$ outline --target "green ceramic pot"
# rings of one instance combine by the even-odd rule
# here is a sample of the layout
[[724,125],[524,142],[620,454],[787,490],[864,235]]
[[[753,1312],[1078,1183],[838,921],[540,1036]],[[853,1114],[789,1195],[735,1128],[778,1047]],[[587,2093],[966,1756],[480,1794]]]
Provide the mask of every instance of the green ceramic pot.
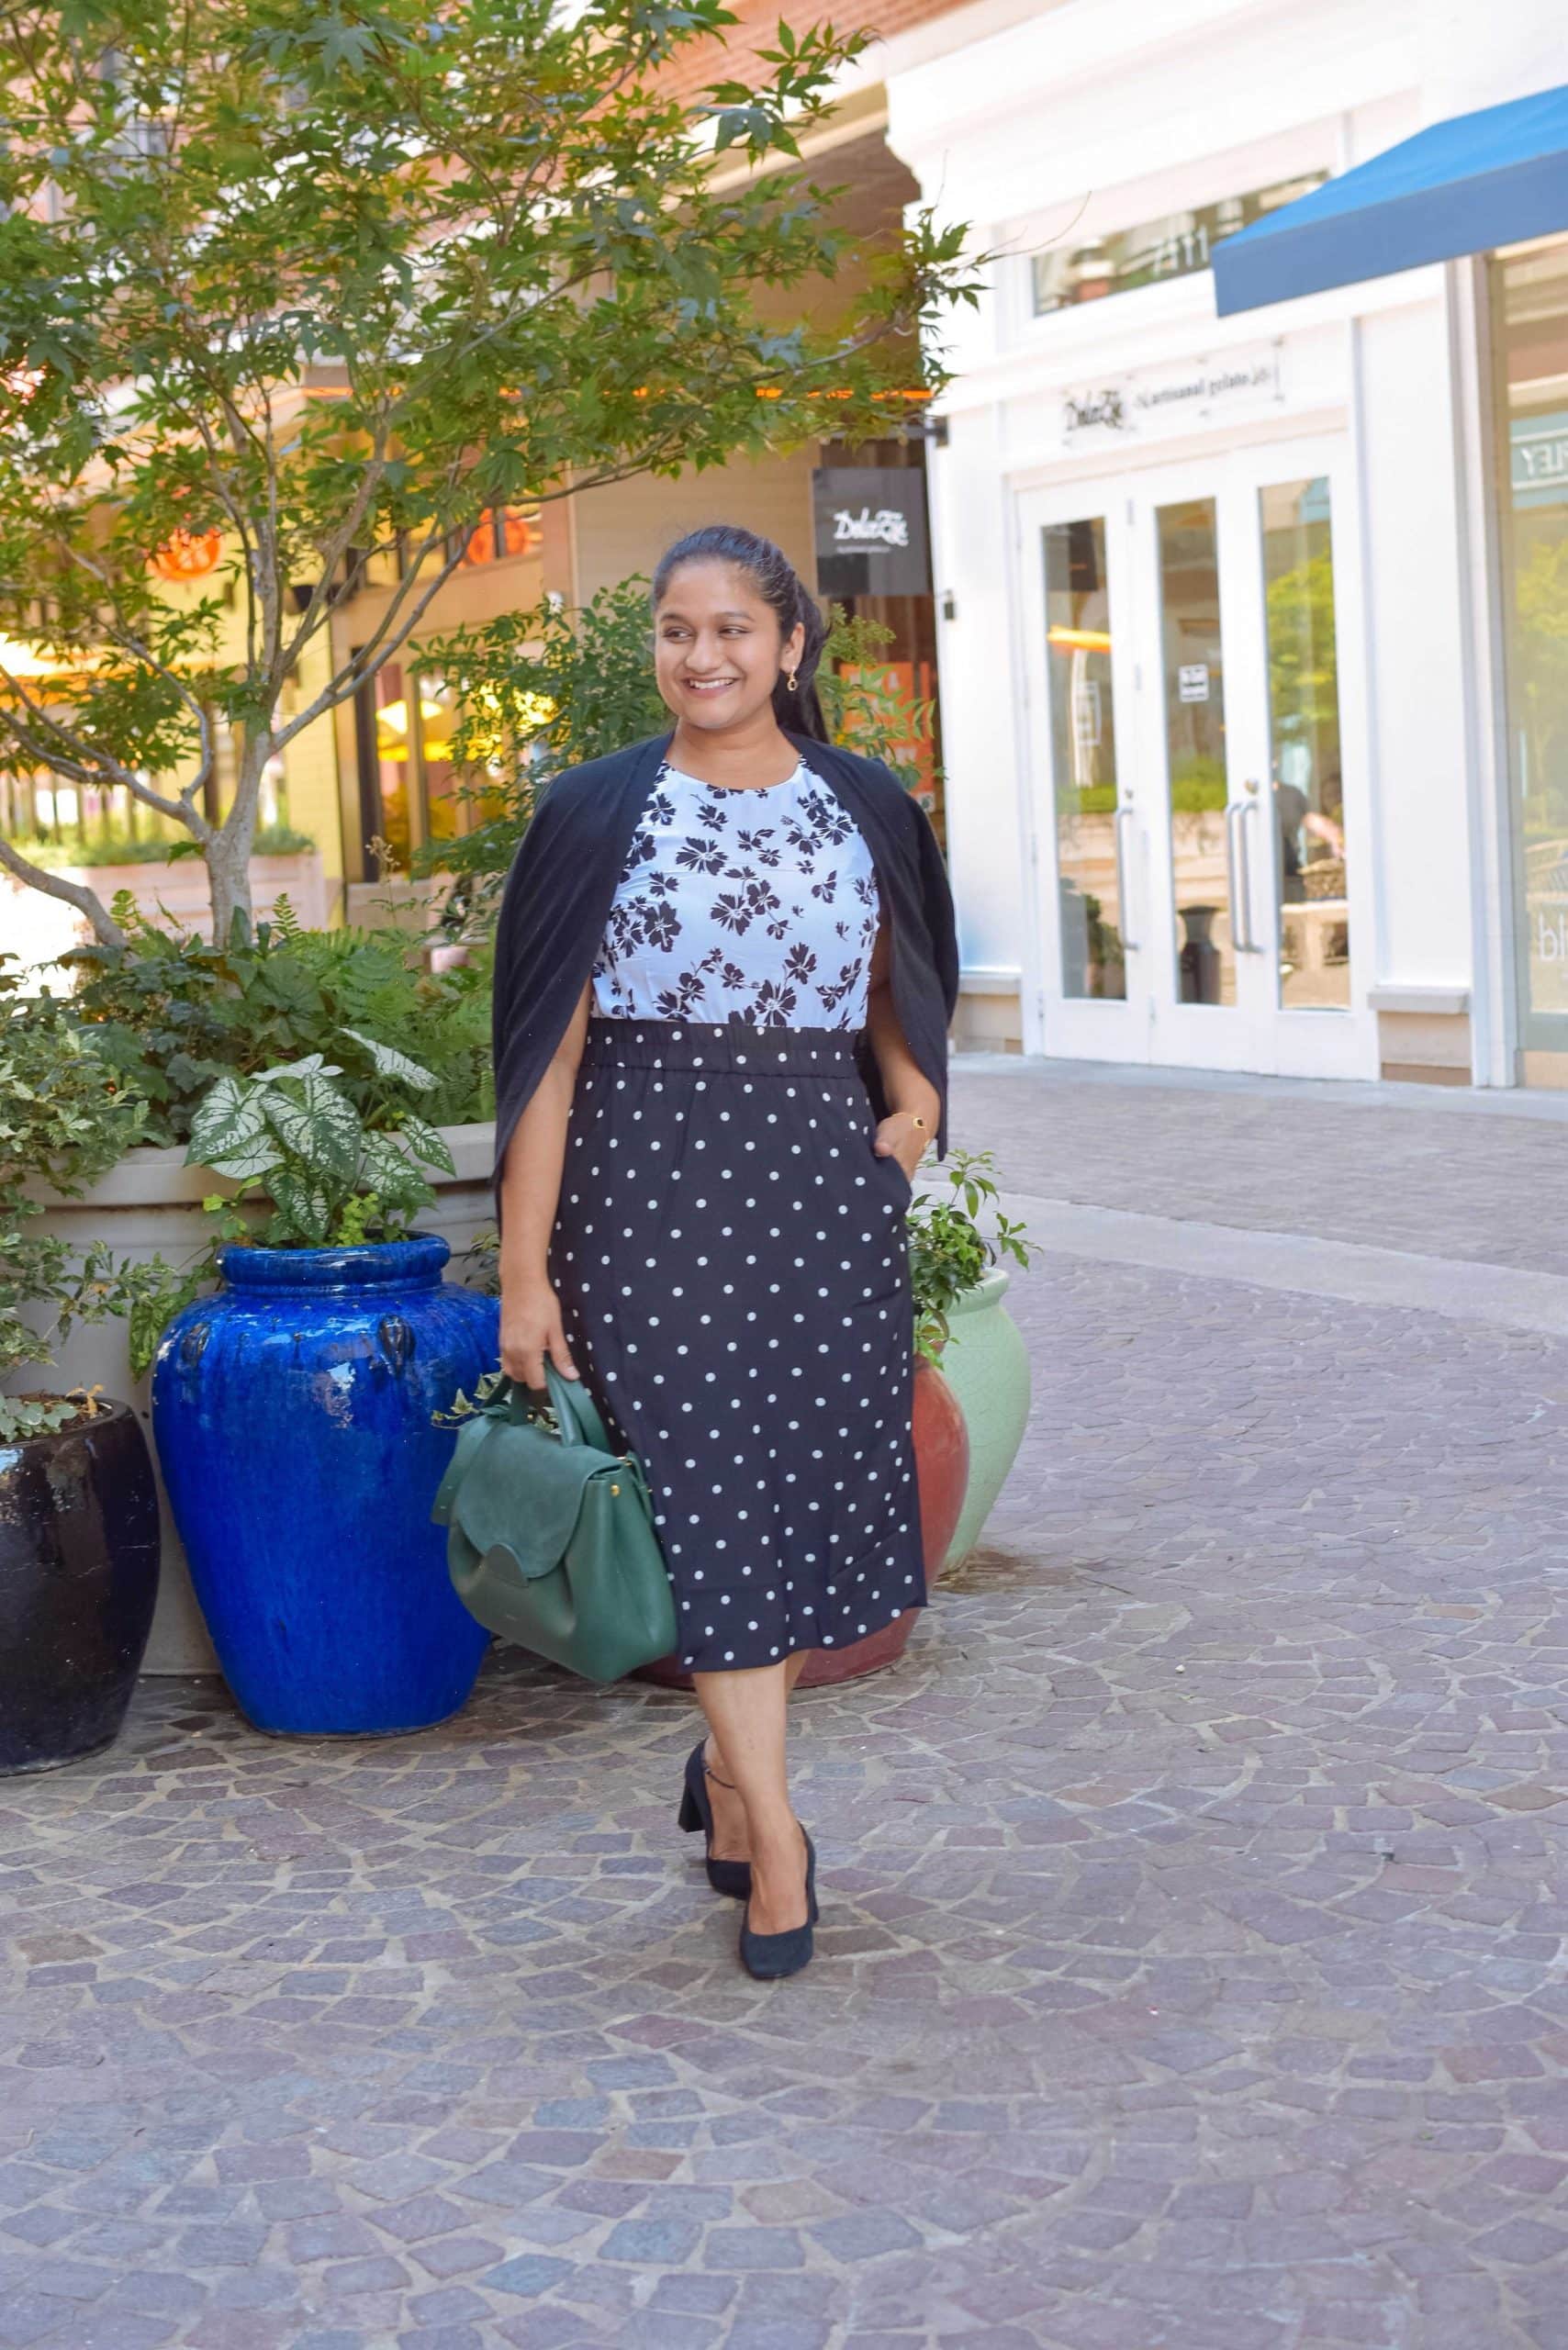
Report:
[[941,1370],[958,1399],[969,1437],[969,1473],[967,1494],[955,1534],[943,1561],[944,1572],[956,1567],[977,1543],[1018,1452],[1028,1416],[1031,1395],[1030,1364],[1024,1338],[1002,1303],[1010,1281],[1006,1270],[995,1265],[947,1311],[951,1333],[940,1355]]

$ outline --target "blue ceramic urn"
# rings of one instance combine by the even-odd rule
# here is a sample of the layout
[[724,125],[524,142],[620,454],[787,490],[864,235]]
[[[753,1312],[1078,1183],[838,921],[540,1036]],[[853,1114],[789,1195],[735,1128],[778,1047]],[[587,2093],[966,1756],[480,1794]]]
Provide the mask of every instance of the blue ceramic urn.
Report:
[[412,1731],[445,1718],[466,1701],[489,1637],[456,1599],[446,1572],[444,1531],[430,1522],[430,1509],[456,1438],[432,1419],[498,1361],[498,1303],[441,1279],[451,1251],[442,1237],[417,1234],[400,1242],[293,1250],[233,1246],[219,1252],[224,1287],[184,1309],[163,1335],[153,1372],[153,1427],[166,1488],[217,1654],[237,1702],[258,1729],[300,1735],[374,1735]]

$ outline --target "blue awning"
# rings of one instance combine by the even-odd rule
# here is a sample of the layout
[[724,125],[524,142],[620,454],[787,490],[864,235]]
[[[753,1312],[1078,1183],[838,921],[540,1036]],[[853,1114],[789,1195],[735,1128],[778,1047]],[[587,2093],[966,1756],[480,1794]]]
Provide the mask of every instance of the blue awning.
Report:
[[1437,124],[1331,180],[1216,245],[1212,255],[1217,308],[1221,316],[1568,229],[1568,87],[1556,88]]

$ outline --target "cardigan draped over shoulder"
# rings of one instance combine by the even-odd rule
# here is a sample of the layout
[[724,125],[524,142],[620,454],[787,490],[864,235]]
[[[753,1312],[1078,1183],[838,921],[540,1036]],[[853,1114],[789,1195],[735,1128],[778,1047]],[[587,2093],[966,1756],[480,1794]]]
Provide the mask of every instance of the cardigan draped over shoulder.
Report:
[[[558,774],[541,791],[506,880],[498,925],[492,1018],[497,1103],[494,1178],[498,1213],[501,1171],[511,1135],[566,1030],[597,957],[629,846],[672,739],[667,733]],[[947,1150],[947,1033],[958,993],[958,960],[952,896],[941,854],[925,811],[882,763],[790,733],[788,738],[857,823],[872,856],[890,930],[892,1001],[912,1055],[940,1097],[936,1155]],[[888,1114],[879,1072],[864,1032],[857,1058],[877,1118]]]

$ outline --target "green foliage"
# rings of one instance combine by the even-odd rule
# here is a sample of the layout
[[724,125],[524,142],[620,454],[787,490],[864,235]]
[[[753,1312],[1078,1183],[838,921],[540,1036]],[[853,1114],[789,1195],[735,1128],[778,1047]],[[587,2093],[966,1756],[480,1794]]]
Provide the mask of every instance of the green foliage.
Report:
[[[455,691],[459,713],[448,753],[465,780],[458,795],[476,819],[466,834],[427,845],[415,859],[415,871],[456,874],[456,911],[463,923],[482,934],[543,782],[562,768],[597,758],[672,723],[655,684],[648,580],[635,574],[577,609],[549,605],[462,629],[431,644],[426,663]],[[833,733],[867,755],[883,758],[908,789],[918,778],[906,746],[930,737],[934,706],[902,694],[881,656],[894,634],[889,628],[829,606],[830,625],[817,681]]]
[[431,1125],[461,1123],[492,1115],[487,957],[478,952],[463,968],[433,975],[421,971],[413,942],[396,931],[302,931],[286,905],[249,936],[241,923],[222,951],[189,933],[163,928],[117,901],[125,944],[80,949],[68,958],[78,978],[70,1010],[129,1095],[146,1103],[143,1140],[166,1146],[187,1141],[197,1102],[226,1070],[246,1076],[319,1050],[340,1053],[347,1097],[373,1125],[383,1123],[397,1096],[369,1044],[342,1046],[344,1037],[360,1031],[379,1047],[395,1038],[432,1078],[425,1110]]
[[[736,20],[719,1],[357,0],[350,11],[312,0],[39,0],[0,15],[0,633],[34,640],[63,665],[45,701],[20,677],[0,674],[0,731],[17,765],[125,789],[187,827],[207,852],[223,932],[242,884],[263,764],[399,650],[490,508],[653,473],[668,476],[819,438],[870,439],[898,428],[912,375],[944,382],[925,330],[948,303],[978,297],[962,235],[924,215],[870,256],[797,158],[869,36],[819,28],[780,34],[759,79],[678,95],[678,64]],[[372,635],[341,665],[329,653],[332,602],[368,575],[386,591]],[[208,712],[239,727],[243,748],[231,810],[215,837],[202,810],[214,755]],[[218,568],[171,591],[149,559],[215,530],[223,535]],[[865,290],[848,309],[823,297],[851,249],[867,266]],[[711,142],[763,168],[715,187]],[[330,673],[286,709],[283,693],[307,656]]]
[[1214,755],[1195,754],[1184,760],[1172,773],[1170,780],[1170,805],[1173,813],[1200,813],[1224,810],[1227,800],[1227,784],[1224,762]]
[[[27,1366],[49,1367],[54,1343],[76,1323],[129,1312],[162,1277],[162,1270],[116,1263],[102,1243],[79,1252],[61,1237],[29,1229],[44,1210],[44,1187],[68,1197],[81,1196],[140,1136],[146,1107],[127,1094],[90,1038],[72,1024],[67,1009],[52,997],[25,997],[0,956],[0,1377],[8,1382]],[[0,1440],[11,1440],[66,1425],[93,1404],[80,1395],[0,1395]]]
[[1271,708],[1276,742],[1295,739],[1338,743],[1339,724],[1336,620],[1332,557],[1325,524],[1312,533],[1321,540],[1320,549],[1271,579],[1266,591]]
[[655,685],[647,580],[635,576],[600,591],[586,607],[549,604],[456,631],[431,644],[424,666],[437,671],[455,691],[459,713],[448,753],[465,781],[459,795],[476,820],[465,835],[427,845],[415,859],[416,873],[455,873],[459,908],[473,925],[484,926],[532,811],[535,792],[551,775],[660,731],[670,720]]
[[[939,1364],[940,1351],[950,1332],[949,1313],[958,1298],[973,1287],[1005,1253],[1025,1268],[1036,1245],[1026,1240],[1025,1225],[998,1213],[993,1153],[954,1150],[942,1166],[951,1196],[918,1192],[907,1215],[912,1281],[916,1313],[916,1351]],[[991,1233],[983,1233],[976,1220],[983,1209],[991,1210]]]
[[[252,1237],[235,1219],[234,1200],[264,1199],[274,1211],[259,1236],[263,1247],[315,1248],[398,1239],[435,1196],[421,1167],[456,1172],[449,1149],[436,1127],[407,1106],[389,1111],[374,1126],[335,1081],[344,1071],[317,1053],[250,1077],[226,1073],[205,1093],[193,1120],[185,1162],[208,1169],[237,1186],[230,1198],[205,1203],[222,1223],[222,1237]],[[380,1083],[392,1091],[431,1092],[436,1079],[399,1051],[344,1029],[343,1038],[372,1059]]]
[[893,629],[863,616],[848,617],[842,606],[829,603],[829,628],[818,676],[819,694],[828,729],[834,739],[867,756],[882,760],[908,790],[920,781],[920,763],[909,755],[911,744],[930,743],[934,730],[935,701],[908,695],[881,655],[896,639]]

